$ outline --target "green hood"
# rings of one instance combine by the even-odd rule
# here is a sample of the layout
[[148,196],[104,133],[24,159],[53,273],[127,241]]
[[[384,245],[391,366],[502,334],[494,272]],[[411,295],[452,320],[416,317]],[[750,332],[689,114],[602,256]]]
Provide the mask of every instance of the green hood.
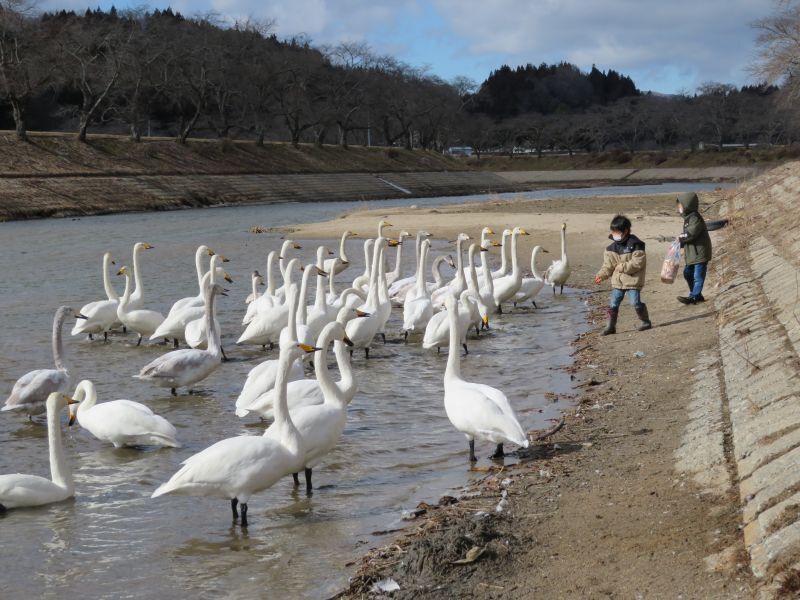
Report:
[[694,212],[697,212],[699,204],[699,200],[697,194],[693,192],[685,192],[677,196],[677,202],[683,206],[684,210],[684,216],[688,215]]

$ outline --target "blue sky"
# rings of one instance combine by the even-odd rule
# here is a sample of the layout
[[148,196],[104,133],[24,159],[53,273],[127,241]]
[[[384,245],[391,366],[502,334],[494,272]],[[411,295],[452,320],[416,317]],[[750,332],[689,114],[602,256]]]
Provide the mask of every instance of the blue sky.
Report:
[[[150,3],[151,8],[170,6],[187,15],[212,11],[229,20],[251,17],[276,19],[275,31],[281,38],[304,33],[316,44],[334,44],[340,41],[364,41],[377,53],[392,55],[410,64],[428,67],[430,72],[448,80],[462,74],[480,83],[497,65],[568,61],[588,70],[593,63],[603,70],[612,68],[630,75],[641,89],[667,93],[695,90],[699,84],[710,81],[740,84],[753,83],[746,68],[753,61],[755,33],[750,23],[771,13],[773,0],[319,0],[180,0]],[[83,0],[40,0],[40,9],[68,8],[141,6],[140,2],[90,2]]]

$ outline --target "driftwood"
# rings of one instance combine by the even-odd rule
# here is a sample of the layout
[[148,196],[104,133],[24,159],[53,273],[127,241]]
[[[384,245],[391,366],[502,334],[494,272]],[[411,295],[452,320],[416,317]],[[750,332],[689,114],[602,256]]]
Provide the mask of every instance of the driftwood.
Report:
[[543,440],[559,431],[565,424],[565,419],[563,416],[558,423],[549,429],[544,432],[537,435],[538,436],[531,438],[534,442]]

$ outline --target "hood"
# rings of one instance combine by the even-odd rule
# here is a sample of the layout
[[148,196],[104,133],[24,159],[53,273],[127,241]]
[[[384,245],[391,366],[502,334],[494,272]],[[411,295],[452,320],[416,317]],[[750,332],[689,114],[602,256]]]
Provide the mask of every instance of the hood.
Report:
[[686,193],[679,194],[676,199],[684,208],[684,216],[698,211],[699,201],[697,194],[693,192],[684,192]]

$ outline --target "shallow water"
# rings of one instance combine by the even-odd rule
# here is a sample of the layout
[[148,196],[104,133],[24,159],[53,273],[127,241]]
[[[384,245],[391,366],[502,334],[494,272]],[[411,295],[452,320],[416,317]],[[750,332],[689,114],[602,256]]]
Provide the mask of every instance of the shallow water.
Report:
[[[65,432],[66,453],[75,471],[76,499],[39,509],[16,510],[0,516],[0,570],[3,574],[3,597],[47,597],[140,598],[190,596],[197,598],[287,596],[326,597],[345,583],[350,573],[344,564],[385,539],[372,533],[402,526],[401,511],[460,489],[471,480],[465,438],[452,429],[442,406],[442,377],[447,355],[423,352],[418,343],[398,343],[402,312],[395,309],[387,328],[388,345],[375,344],[369,362],[357,350],[353,365],[360,389],[349,409],[347,429],[337,449],[314,471],[315,491],[310,499],[293,488],[290,478],[251,499],[249,531],[231,526],[228,502],[204,498],[169,497],[150,500],[152,491],[175,472],[183,459],[226,436],[259,434],[264,428],[253,419],[239,420],[232,406],[250,367],[277,354],[235,346],[252,268],[263,269],[267,252],[281,243],[275,235],[248,235],[249,225],[277,225],[323,220],[354,207],[404,204],[396,200],[387,202],[276,205],[124,215],[0,224],[0,237],[5,254],[3,291],[0,297],[0,395],[5,396],[18,376],[32,369],[52,366],[49,336],[52,314],[61,303],[76,307],[102,296],[101,252],[111,250],[119,267],[129,261],[132,243],[145,240],[156,247],[141,254],[147,307],[167,312],[173,300],[197,293],[192,254],[200,241],[232,259],[225,265],[236,281],[219,306],[224,343],[231,359],[200,385],[199,394],[172,398],[167,390],[132,379],[139,368],[168,348],[150,344],[135,348],[135,336],[114,336],[110,344],[69,337],[69,321],[64,344],[74,383],[88,377],[97,384],[99,401],[123,398],[144,402],[177,426],[182,449],[112,449],[76,426]],[[584,304],[578,292],[556,297],[542,292],[538,310],[523,309],[493,319],[491,332],[471,342],[463,370],[506,391],[525,429],[545,428],[570,402],[569,343],[584,327]],[[42,418],[30,423],[19,414],[0,414],[0,473],[21,472],[48,475],[46,428]],[[359,240],[348,246],[353,265],[339,277],[343,285],[363,270]],[[306,242],[298,254],[312,263],[317,244]],[[479,464],[488,464],[489,445],[478,443]],[[445,241],[436,241],[434,251],[452,251]],[[423,201],[438,204],[464,200],[447,198]],[[620,188],[605,188],[607,194],[619,193]]]

